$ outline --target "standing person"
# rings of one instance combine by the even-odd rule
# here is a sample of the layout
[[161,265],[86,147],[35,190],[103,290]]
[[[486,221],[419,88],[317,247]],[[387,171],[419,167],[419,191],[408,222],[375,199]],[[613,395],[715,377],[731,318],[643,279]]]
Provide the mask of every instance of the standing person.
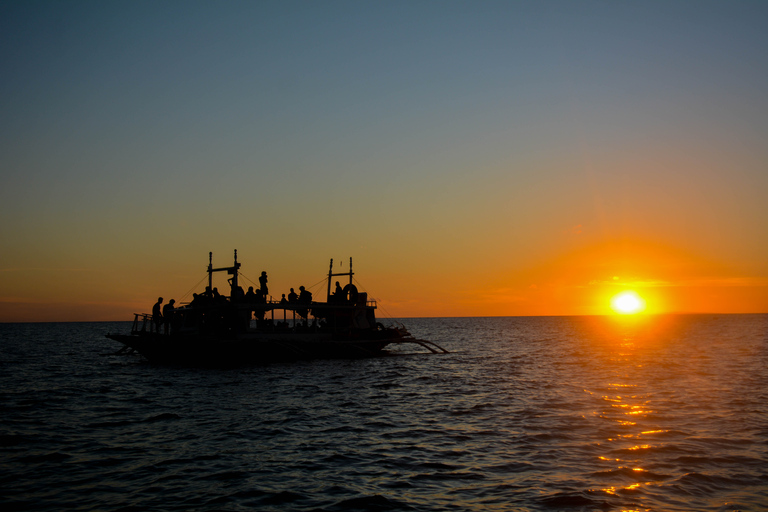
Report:
[[259,278],[260,288],[264,297],[266,298],[268,296],[267,275],[266,271],[262,271],[261,275]]
[[[304,286],[300,286],[300,291],[298,299],[298,304],[310,304],[312,301],[312,293],[306,290]],[[307,319],[309,311],[306,309],[301,309],[296,311],[302,318]]]
[[294,288],[290,288],[290,292],[288,295],[288,302],[290,303],[294,303],[298,301],[298,295],[295,293]]
[[164,334],[169,336],[172,321],[174,314],[174,306],[175,300],[171,299],[162,309],[162,313],[164,329]]
[[312,293],[307,290],[306,290],[304,286],[300,286],[300,293],[298,299],[299,302],[302,303],[307,304],[311,303],[312,299]]
[[154,305],[152,309],[152,320],[155,325],[156,332],[160,333],[160,328],[163,323],[163,319],[161,311],[161,305],[163,301],[163,297],[159,297],[157,302]]

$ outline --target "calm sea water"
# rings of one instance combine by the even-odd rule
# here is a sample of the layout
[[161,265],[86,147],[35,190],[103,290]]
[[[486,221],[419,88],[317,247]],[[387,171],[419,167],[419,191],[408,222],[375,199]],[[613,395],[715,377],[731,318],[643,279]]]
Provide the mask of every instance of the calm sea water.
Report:
[[762,511],[768,509],[768,315],[707,315],[622,319],[595,317],[404,319],[415,336],[435,341],[452,352],[443,356],[402,348],[396,356],[362,360],[315,361],[221,370],[152,366],[133,356],[102,355],[120,348],[102,334],[130,328],[130,324],[0,324],[0,510],[14,510],[224,510],[416,510]]

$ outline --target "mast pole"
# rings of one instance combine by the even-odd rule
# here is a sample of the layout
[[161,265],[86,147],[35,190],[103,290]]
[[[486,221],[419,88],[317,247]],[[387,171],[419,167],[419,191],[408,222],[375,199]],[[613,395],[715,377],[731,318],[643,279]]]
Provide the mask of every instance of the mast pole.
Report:
[[212,263],[212,252],[209,252],[209,263],[208,267],[209,279],[209,284],[208,286],[211,291],[212,289],[212,276],[213,272]]
[[349,284],[351,285],[353,282],[353,278],[352,261],[352,257],[350,257],[349,268]]
[[331,291],[331,282],[333,274],[332,275],[333,264],[333,260],[331,257],[330,261],[330,265],[328,277],[327,293],[327,297],[326,302],[330,301]]
[[226,271],[228,274],[233,276],[230,281],[232,292],[230,296],[235,295],[235,290],[239,289],[238,275],[239,275],[238,271],[241,265],[237,260],[237,249],[234,252],[234,263],[232,267],[213,268],[212,261],[212,252],[209,252],[209,264],[207,269],[209,274],[208,285],[209,290],[213,289],[212,277],[214,272]]
[[230,297],[234,297],[236,292],[235,291],[238,287],[238,271],[239,265],[237,261],[237,251],[235,248],[234,253],[234,264],[232,269],[232,273],[233,277],[231,283],[231,290]]

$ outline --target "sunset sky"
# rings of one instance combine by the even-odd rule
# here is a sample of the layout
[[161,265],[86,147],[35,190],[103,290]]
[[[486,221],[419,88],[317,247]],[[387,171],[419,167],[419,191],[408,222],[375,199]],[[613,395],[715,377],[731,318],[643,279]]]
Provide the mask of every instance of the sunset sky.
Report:
[[762,1],[247,1],[4,1],[0,2],[0,321],[130,320],[134,312],[148,312],[158,296],[180,300],[204,277],[210,250],[216,267],[230,265],[236,248],[244,275],[254,281],[266,269],[273,296],[322,281],[330,258],[347,263],[352,256],[359,285],[380,302],[380,315],[392,317],[609,314],[611,296],[630,288],[646,300],[646,312],[768,312],[768,2]]

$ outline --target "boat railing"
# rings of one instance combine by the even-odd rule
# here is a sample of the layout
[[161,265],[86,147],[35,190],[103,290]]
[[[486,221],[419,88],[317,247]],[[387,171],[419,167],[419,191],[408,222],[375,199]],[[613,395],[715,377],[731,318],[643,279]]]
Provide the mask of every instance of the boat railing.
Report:
[[[348,310],[353,310],[363,307],[376,309],[376,300],[361,301],[357,303],[349,302],[318,302],[314,301],[307,303],[275,301],[271,300],[257,303],[239,302],[225,302],[236,310],[244,312],[261,313],[261,318],[254,315],[253,322],[268,320],[264,318],[265,313],[272,311],[271,322],[276,326],[275,321],[279,322],[280,318],[275,318],[274,311],[293,311],[293,323],[302,320],[306,323],[309,315],[315,316],[311,311]],[[183,331],[194,331],[200,328],[203,315],[210,311],[220,311],[222,304],[210,305],[178,307],[174,312],[174,319],[170,325],[170,330],[166,330],[169,326],[162,321],[158,324],[151,313],[134,313],[134,318],[131,333],[135,335],[150,334],[166,334]],[[247,313],[247,321],[250,326],[251,313]],[[299,319],[295,316],[299,312]],[[284,320],[288,320],[287,316]]]
[[283,309],[291,310],[296,309],[305,309],[314,307],[327,306],[346,308],[354,308],[362,306],[374,308],[377,308],[377,302],[374,300],[367,300],[363,303],[343,302],[326,302],[314,301],[306,303],[292,302],[285,302],[273,300],[260,303],[234,302],[239,306],[252,306],[256,308]]
[[135,317],[133,323],[131,331],[132,334],[145,333],[149,332],[152,333],[160,333],[160,326],[152,321],[152,315],[144,313],[134,313]]
[[[268,300],[259,302],[233,301],[227,296],[225,304],[233,305],[239,309],[263,310],[280,309],[292,310],[299,309],[311,309],[312,307],[329,306],[348,308],[353,308],[363,306],[370,308],[377,309],[377,300],[367,300],[363,303],[362,301],[357,303],[347,302],[331,302],[313,301],[308,303],[290,302],[285,302],[278,300]],[[213,304],[195,305],[189,302],[184,302],[181,307],[176,309],[176,312],[191,308],[198,309],[214,309],[222,306],[222,304]],[[143,314],[147,316],[151,318],[150,314]]]

